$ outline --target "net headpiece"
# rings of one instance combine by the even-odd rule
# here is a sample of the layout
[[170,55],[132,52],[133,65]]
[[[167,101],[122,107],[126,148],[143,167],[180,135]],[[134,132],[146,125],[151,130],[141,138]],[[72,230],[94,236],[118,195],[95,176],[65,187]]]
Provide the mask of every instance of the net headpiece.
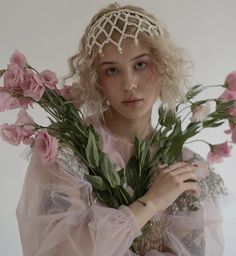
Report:
[[[90,55],[94,47],[98,47],[99,53],[102,53],[102,49],[106,44],[111,43],[117,47],[119,52],[122,53],[122,49],[121,45],[123,40],[127,38],[133,38],[135,43],[138,44],[138,37],[139,33],[144,32],[152,37],[163,37],[163,28],[161,24],[157,21],[140,12],[127,9],[118,9],[120,10],[111,11],[103,15],[92,25],[88,31],[86,45],[86,50],[89,56]],[[114,39],[113,34],[115,31],[118,36]],[[129,26],[134,27],[134,30],[130,31]]]

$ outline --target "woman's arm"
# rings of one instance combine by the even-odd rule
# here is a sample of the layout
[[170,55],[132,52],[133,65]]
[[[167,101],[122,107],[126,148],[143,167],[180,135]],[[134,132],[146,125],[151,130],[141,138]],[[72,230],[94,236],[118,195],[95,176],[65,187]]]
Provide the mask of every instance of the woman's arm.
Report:
[[115,255],[120,256],[126,254],[134,239],[140,234],[140,230],[137,225],[136,220],[132,212],[128,207],[122,206],[118,209],[108,208],[95,203],[91,200],[92,192],[91,185],[81,177],[75,175],[66,171],[57,163],[44,166],[36,155],[32,155],[30,163],[27,172],[21,197],[17,209],[17,214],[24,256],[50,256],[55,255],[59,256],[72,255],[102,255],[111,256]]
[[142,228],[154,215],[167,209],[183,192],[187,191],[191,191],[197,194],[201,193],[200,192],[200,188],[198,184],[197,185],[198,177],[194,173],[194,171],[197,167],[193,165],[182,162],[180,162],[172,165],[167,168],[160,170],[159,174],[156,176],[148,192],[141,198],[133,203],[129,207],[133,212],[137,220],[139,227]]

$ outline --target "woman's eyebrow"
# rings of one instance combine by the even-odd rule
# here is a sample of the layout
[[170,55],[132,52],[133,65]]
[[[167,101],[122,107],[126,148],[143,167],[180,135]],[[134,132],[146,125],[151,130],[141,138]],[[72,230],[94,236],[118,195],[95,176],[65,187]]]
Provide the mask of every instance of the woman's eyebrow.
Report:
[[130,61],[132,61],[145,56],[150,56],[150,54],[146,53],[142,53],[144,54],[141,54],[131,59]]
[[110,61],[104,61],[106,62],[102,62],[100,65],[100,67],[104,65],[115,64],[119,63],[118,62]]
[[[146,56],[150,56],[150,54],[146,53],[142,53],[144,54],[141,54],[131,59],[130,61],[133,61],[142,57]],[[118,62],[112,61],[105,61],[101,63],[100,66],[100,67],[104,65],[117,64],[118,64]]]

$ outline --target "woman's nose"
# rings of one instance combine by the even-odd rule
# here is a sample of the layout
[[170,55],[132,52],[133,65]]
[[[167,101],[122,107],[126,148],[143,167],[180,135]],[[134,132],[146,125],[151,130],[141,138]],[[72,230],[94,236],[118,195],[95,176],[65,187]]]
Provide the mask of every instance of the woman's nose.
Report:
[[138,83],[136,75],[131,72],[127,72],[125,75],[123,82],[123,86],[124,90],[129,91],[137,88],[137,85]]

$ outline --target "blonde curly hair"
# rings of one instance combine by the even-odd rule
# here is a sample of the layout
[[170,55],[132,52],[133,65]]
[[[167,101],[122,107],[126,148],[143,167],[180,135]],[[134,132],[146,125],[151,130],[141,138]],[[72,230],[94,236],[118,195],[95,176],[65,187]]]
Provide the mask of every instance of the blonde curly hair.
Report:
[[[99,55],[98,48],[94,47],[92,50],[92,54],[89,55],[86,49],[87,37],[90,29],[95,22],[105,14],[112,11],[123,9],[129,9],[133,11],[137,11],[159,22],[153,15],[147,12],[142,8],[131,5],[120,6],[119,4],[115,3],[105,8],[101,9],[92,19],[90,23],[87,27],[80,41],[79,49],[73,56],[68,59],[70,73],[65,80],[72,79],[72,88],[75,102],[80,104],[85,117],[94,116],[97,122],[103,115],[103,111],[107,108],[106,101],[99,84],[99,69],[98,71]],[[184,98],[184,94],[188,81],[192,65],[191,62],[186,53],[183,49],[176,46],[171,40],[168,33],[165,28],[162,36],[151,37],[144,32],[138,34],[138,41],[145,47],[150,50],[152,57],[156,67],[156,71],[159,77],[158,86],[160,86],[160,93],[159,97],[162,103],[174,110],[175,105],[177,100]],[[103,38],[101,38],[102,43]]]

